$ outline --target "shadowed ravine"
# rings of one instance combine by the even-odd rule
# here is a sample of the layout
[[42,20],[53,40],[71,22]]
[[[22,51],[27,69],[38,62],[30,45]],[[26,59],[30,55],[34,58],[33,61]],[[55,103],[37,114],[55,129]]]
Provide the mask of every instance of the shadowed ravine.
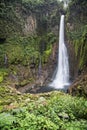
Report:
[[64,85],[65,89],[57,89],[52,87],[46,86],[36,86],[34,87],[32,89],[32,87],[25,92],[28,93],[33,93],[31,94],[44,93],[54,91],[61,91],[67,93],[67,90],[69,86],[65,86]]
[[58,63],[56,71],[56,73],[52,82],[47,86],[43,86],[37,87],[37,86],[32,88],[31,86],[31,89],[28,91],[31,93],[42,93],[51,91],[56,90],[60,90],[66,92],[67,92],[67,90],[70,84],[69,79],[69,67],[68,54],[66,46],[64,40],[64,15],[62,15],[60,20],[60,24],[59,37],[59,49],[58,53],[59,51],[58,58]]

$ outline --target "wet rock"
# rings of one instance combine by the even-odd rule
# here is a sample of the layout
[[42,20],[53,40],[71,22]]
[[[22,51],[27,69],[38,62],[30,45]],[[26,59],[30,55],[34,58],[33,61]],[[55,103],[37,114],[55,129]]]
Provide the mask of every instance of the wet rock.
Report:
[[68,90],[69,93],[74,96],[77,95],[78,96],[82,96],[87,97],[87,74],[83,74],[79,76],[70,87]]

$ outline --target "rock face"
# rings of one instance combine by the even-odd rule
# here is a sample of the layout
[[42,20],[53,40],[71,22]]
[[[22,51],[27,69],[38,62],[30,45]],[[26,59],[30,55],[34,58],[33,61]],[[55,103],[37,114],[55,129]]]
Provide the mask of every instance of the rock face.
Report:
[[[75,1],[73,3],[73,0],[69,6],[69,11],[68,20],[66,26],[67,24],[67,37],[69,41],[71,47],[69,47],[70,53],[69,51],[70,59],[70,66],[71,78],[73,74],[74,81],[70,87],[69,90],[68,90],[71,95],[75,95],[87,97],[87,25],[86,27],[87,19],[86,14],[87,2],[85,1],[81,1],[77,0]],[[78,7],[75,6],[77,5]],[[84,10],[83,8],[84,6]],[[83,23],[84,21],[84,25]]]
[[82,96],[87,97],[87,74],[83,74],[79,76],[78,77],[73,83],[68,90],[69,93],[74,96],[77,95],[78,96]]
[[[49,29],[55,33],[57,33],[58,29],[58,24],[60,15],[60,11],[59,11],[61,7],[57,2],[53,2],[49,1],[49,4],[44,1],[42,5],[39,5],[38,1],[35,6],[33,2],[29,3],[30,2],[26,3],[26,0],[24,3],[20,1],[19,2],[15,1],[14,2],[8,1],[10,2],[5,2],[1,1],[1,5],[0,6],[2,10],[2,12],[0,14],[0,31],[1,29],[0,37],[2,37],[2,38],[10,36],[11,34],[18,33],[18,32],[23,35],[31,35],[37,33],[41,34],[46,33]],[[59,9],[58,7],[59,5]]]
[[36,33],[36,26],[37,28],[36,18],[34,16],[30,15],[31,16],[27,16],[27,18],[26,18],[23,31],[25,35],[32,34]]
[[70,81],[72,81],[77,77],[78,73],[78,62],[77,58],[75,54],[75,50],[73,44],[72,45],[71,41],[67,41],[67,45],[69,58],[69,63],[70,77]]
[[[67,36],[69,40],[70,40],[74,47],[75,53],[75,55],[77,58],[78,69],[80,72],[85,68],[83,67],[87,67],[87,52],[86,54],[87,50],[87,23],[86,25],[87,21],[86,12],[87,12],[86,10],[87,6],[87,2],[85,1],[81,1],[78,0],[74,1],[73,3],[73,0],[69,6],[69,10],[68,11],[69,15],[66,16],[68,16],[67,21]],[[77,5],[78,7],[75,6]]]

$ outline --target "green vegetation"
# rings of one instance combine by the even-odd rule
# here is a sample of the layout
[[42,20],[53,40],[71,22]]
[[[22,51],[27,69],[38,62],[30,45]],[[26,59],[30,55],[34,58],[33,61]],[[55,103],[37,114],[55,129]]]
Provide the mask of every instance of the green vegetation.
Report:
[[44,129],[49,130],[62,130],[66,129],[71,130],[86,130],[87,128],[87,103],[86,99],[78,97],[72,97],[69,95],[65,94],[61,92],[53,92],[45,94],[36,95],[26,94],[22,95],[19,93],[18,93],[13,89],[9,89],[9,87],[0,87],[0,106],[2,106],[2,107],[0,115],[0,129],[5,130],[5,129],[10,130],[10,129],[17,130],[27,130],[25,129],[34,130],[40,130]]
[[[7,38],[7,40],[3,43],[0,44],[0,66],[5,72],[6,68],[8,72],[7,75],[3,74],[1,70],[0,71],[0,82],[2,83],[4,80],[8,84],[13,81],[8,81],[12,78],[14,83],[16,79],[16,85],[21,87],[27,85],[25,84],[31,83],[33,82],[37,73],[38,65],[39,67],[40,57],[41,59],[43,67],[48,61],[52,51],[52,44],[56,42],[57,38],[56,37],[53,33],[48,33],[42,36],[33,35],[35,36],[24,36],[24,37],[19,35],[15,35],[12,37]],[[32,66],[35,70],[35,71],[34,75],[31,68],[32,68]],[[25,72],[22,72],[23,71]]]
[[8,70],[4,68],[5,69],[1,68],[0,69],[0,83],[4,80],[7,75],[8,77]]
[[87,6],[87,2],[84,0],[78,1],[80,0],[73,0],[75,1],[71,1],[69,4],[69,6],[67,10],[67,20],[69,21],[67,21],[70,25],[67,30],[67,34],[68,38],[73,44],[75,48],[75,52],[78,60],[79,60],[79,70],[83,70],[86,66],[87,68],[87,52],[86,54],[87,50],[87,21],[86,12]]
[[[35,64],[34,69],[37,69],[39,65],[40,59],[41,57],[42,66],[48,65],[49,58],[52,54],[53,44],[58,40],[56,32],[52,29],[59,25],[60,13],[66,12],[62,10],[63,5],[64,4],[56,0],[7,0],[1,0],[0,3],[0,68],[0,125],[0,129],[3,130],[87,130],[87,101],[84,97],[86,97],[86,78],[81,79],[81,86],[77,84],[78,91],[76,93],[79,97],[73,97],[67,94],[60,92],[54,92],[32,95],[34,94],[22,94],[11,87],[9,87],[11,83],[14,87],[22,87],[30,83],[34,82],[35,78],[32,67],[32,64]],[[86,16],[87,4],[86,0],[72,0],[69,4],[68,10],[67,8],[66,13],[66,19],[72,29],[67,27],[67,39],[74,45],[77,58],[79,61],[79,68],[81,71],[85,67],[87,67],[87,26],[86,24],[87,20]],[[24,33],[25,26],[34,23],[33,18],[34,17],[36,21],[36,26],[32,35]],[[28,24],[27,19],[31,16],[32,18]],[[82,80],[84,80],[84,89],[82,89],[83,85],[82,84]],[[85,96],[81,97],[80,96]]]
[[49,33],[47,34],[46,35],[41,37],[37,36],[33,36],[25,37],[17,36],[15,35],[14,37],[8,38],[4,44],[0,44],[0,62],[1,60],[0,65],[3,66],[4,66],[5,62],[5,54],[7,57],[7,63],[10,67],[11,64],[16,64],[27,65],[27,66],[32,63],[35,62],[38,66],[39,62],[39,58],[42,53],[42,58],[44,54],[45,57],[49,57],[51,53],[52,45],[56,40],[56,36],[52,33]]
[[21,25],[23,25],[23,21],[16,11],[16,4],[15,6],[16,2],[15,4],[16,1],[12,2],[12,1],[7,2],[2,0],[0,2],[0,38],[6,38],[14,34],[15,32],[20,33],[21,30],[22,32],[22,28]]
[[6,38],[17,33],[21,35],[23,35],[25,34],[24,31],[26,20],[29,16],[30,16],[34,17],[37,23],[37,27],[36,30],[39,35],[44,33],[48,31],[49,30],[50,32],[51,27],[53,27],[58,24],[59,20],[59,16],[58,13],[61,8],[62,10],[62,5],[59,1],[55,0],[46,0],[48,1],[42,0],[22,0],[16,1],[18,0],[12,1],[14,0],[5,1],[1,0],[0,3],[0,38]]
[[[1,9],[0,16],[0,40],[0,67],[4,68],[5,67],[9,67],[12,65],[16,65],[20,64],[24,66],[30,66],[33,62],[37,67],[39,63],[40,54],[41,55],[42,61],[42,62],[47,61],[52,51],[52,44],[56,41],[56,37],[52,32],[51,30],[51,24],[53,24],[53,22],[50,22],[54,20],[54,24],[53,26],[59,22],[59,14],[57,20],[57,16],[58,10],[62,7],[62,3],[60,7],[60,2],[55,1],[51,0],[46,1],[44,0],[24,0],[16,1],[18,0],[12,1],[14,0],[5,1],[1,0],[0,3],[0,11]],[[27,23],[27,19],[29,16],[34,17],[36,21],[37,25],[37,28],[33,29],[37,32],[33,35],[27,34],[24,33],[25,27],[25,26]],[[7,57],[7,61],[5,63],[5,56]],[[46,10],[46,9],[49,9],[47,13]],[[58,9],[57,11],[57,7],[59,7]],[[52,6],[53,3],[53,8]]]
[[72,32],[74,31],[68,32],[68,38],[70,38],[71,39],[75,49],[76,56],[79,61],[79,69],[81,70],[87,66],[87,62],[86,57],[87,59],[87,52],[86,54],[87,50],[87,25],[86,25],[82,26],[82,27],[77,30],[79,31],[76,31]]

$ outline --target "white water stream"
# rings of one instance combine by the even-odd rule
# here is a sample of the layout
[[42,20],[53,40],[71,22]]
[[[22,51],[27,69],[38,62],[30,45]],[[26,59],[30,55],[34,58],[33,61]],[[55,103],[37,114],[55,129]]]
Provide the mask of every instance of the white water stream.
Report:
[[59,47],[58,62],[57,71],[55,77],[53,81],[50,85],[51,86],[57,89],[64,89],[66,85],[67,87],[69,84],[69,66],[68,55],[66,46],[64,42],[64,15],[61,16],[60,24],[59,39]]

